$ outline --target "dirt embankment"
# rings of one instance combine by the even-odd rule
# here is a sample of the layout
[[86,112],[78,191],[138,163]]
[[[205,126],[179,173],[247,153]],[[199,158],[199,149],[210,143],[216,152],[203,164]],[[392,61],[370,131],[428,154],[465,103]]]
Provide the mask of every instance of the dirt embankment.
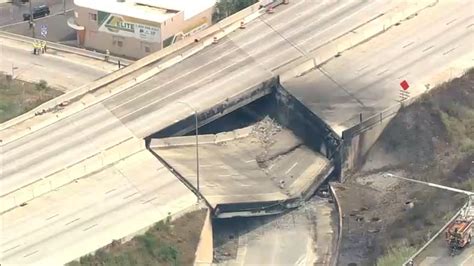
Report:
[[435,233],[459,208],[464,202],[466,198],[462,195],[392,178],[383,177],[384,173],[389,172],[398,175],[474,191],[474,68],[462,77],[441,85],[422,97],[415,103],[405,108],[392,120],[370,152],[365,163],[360,171],[349,178],[338,190],[341,200],[342,207],[345,211],[342,250],[340,265],[355,263],[359,265],[386,265],[401,262]]

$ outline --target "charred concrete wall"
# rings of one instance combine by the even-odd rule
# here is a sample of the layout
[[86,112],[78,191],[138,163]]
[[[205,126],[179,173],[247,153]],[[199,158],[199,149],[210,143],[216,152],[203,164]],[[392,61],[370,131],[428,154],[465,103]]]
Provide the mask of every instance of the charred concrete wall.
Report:
[[[274,77],[246,90],[239,94],[228,98],[221,103],[203,111],[198,114],[198,123],[199,127],[203,126],[221,117],[247,105],[252,102],[272,93],[279,85],[279,81],[278,77]],[[148,137],[147,144],[151,138],[160,138],[174,136],[181,136],[195,129],[195,119],[193,115],[190,116]]]
[[342,162],[341,177],[341,181],[344,181],[346,177],[357,171],[362,166],[366,159],[368,153],[370,149],[375,143],[388,125],[398,112],[401,107],[400,105],[396,105],[381,112],[346,130],[342,132],[343,144],[341,152]]
[[334,165],[334,172],[337,177],[340,177],[341,169],[341,160],[340,151],[342,143],[341,139],[338,136],[326,123],[280,85],[279,84],[273,94],[273,105],[276,109],[275,114],[275,119],[284,126],[291,129],[295,134],[303,140],[306,145],[326,156]]

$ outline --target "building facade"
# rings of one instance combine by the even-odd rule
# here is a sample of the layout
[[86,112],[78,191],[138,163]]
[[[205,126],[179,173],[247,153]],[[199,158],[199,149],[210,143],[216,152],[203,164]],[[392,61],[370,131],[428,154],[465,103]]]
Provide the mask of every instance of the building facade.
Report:
[[190,35],[211,25],[213,12],[216,0],[74,0],[75,8],[74,17],[68,20],[68,25],[76,30],[78,43],[79,46],[100,51],[109,50],[111,54],[137,59],[159,50],[171,44],[184,36]]

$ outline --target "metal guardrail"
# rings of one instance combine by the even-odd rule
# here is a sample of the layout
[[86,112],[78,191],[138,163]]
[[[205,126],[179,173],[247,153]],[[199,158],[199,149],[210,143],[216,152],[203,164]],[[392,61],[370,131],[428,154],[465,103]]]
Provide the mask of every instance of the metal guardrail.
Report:
[[335,246],[332,252],[333,256],[333,258],[331,258],[331,265],[334,266],[338,265],[340,254],[340,248],[342,241],[342,220],[343,222],[342,214],[342,210],[340,205],[339,200],[337,197],[335,190],[330,181],[329,185],[330,191],[335,203],[338,215],[338,238]]
[[[90,92],[107,85],[144,67],[154,63],[190,45],[194,45],[198,48],[204,48],[204,42],[200,39],[207,38],[213,38],[211,36],[219,33],[226,34],[225,30],[233,31],[239,27],[239,22],[245,20],[254,14],[257,16],[264,14],[260,8],[259,2],[224,19],[210,27],[190,37],[186,38],[155,53],[136,61],[131,65],[125,68],[121,69],[98,80],[64,94],[45,103],[24,114],[0,124],[0,130],[5,129],[35,116],[34,114],[39,110],[53,108],[62,102],[69,101]],[[17,36],[9,33],[0,32],[1,37],[3,33],[6,36]],[[185,56],[190,56],[201,49],[197,49]],[[195,39],[200,40],[198,44]],[[177,57],[182,56],[184,55],[177,55]],[[249,21],[254,18],[250,18]]]
[[351,127],[347,129],[342,132],[342,139],[349,139],[362,133],[370,129],[376,125],[381,123],[388,118],[390,118],[396,115],[400,109],[412,104],[422,96],[425,95],[426,91],[421,93],[403,101],[389,107],[378,113],[367,118],[362,120],[362,121],[357,123]]
[[434,234],[432,238],[425,243],[420,249],[401,265],[404,266],[411,266],[416,257],[420,255],[437,237],[444,231],[445,231],[448,226],[460,215],[463,209],[467,207],[468,203],[466,203],[447,223],[436,233]]

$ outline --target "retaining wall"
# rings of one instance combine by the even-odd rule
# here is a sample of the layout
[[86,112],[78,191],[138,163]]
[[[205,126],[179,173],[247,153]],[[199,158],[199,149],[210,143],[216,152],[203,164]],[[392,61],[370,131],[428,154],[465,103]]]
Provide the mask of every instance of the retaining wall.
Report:
[[[221,103],[207,109],[203,110],[197,114],[199,128],[217,119],[242,107],[273,92],[279,86],[278,77],[274,77],[253,87],[248,89],[241,93],[228,98]],[[150,143],[150,140],[154,138],[164,138],[172,136],[178,136],[183,135],[195,129],[195,119],[194,114],[190,114],[189,116],[182,120],[169,126],[158,132],[148,137],[147,138],[147,143]]]
[[195,254],[195,258],[194,265],[211,265],[213,261],[213,231],[212,224],[211,211],[212,210],[208,209],[204,223],[201,233],[200,238]]
[[288,128],[291,128],[294,133],[304,141],[306,145],[319,152],[327,158],[334,164],[335,170],[335,174],[339,177],[341,168],[340,153],[341,141],[337,134],[333,131],[329,125],[327,124],[310,110],[302,103],[281,86],[278,86],[274,94],[274,107],[277,108],[276,114],[276,118],[279,123]]

